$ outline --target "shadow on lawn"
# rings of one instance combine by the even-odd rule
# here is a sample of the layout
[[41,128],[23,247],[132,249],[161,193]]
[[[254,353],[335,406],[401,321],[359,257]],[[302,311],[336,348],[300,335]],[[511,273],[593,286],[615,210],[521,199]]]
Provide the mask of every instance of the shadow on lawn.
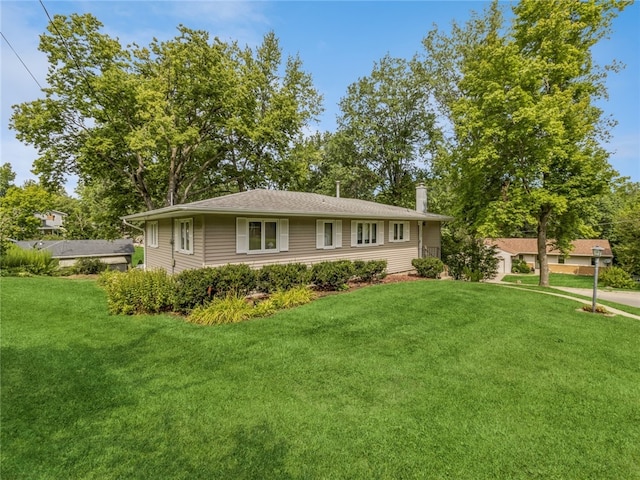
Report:
[[286,441],[276,435],[268,424],[264,422],[250,428],[241,426],[234,436],[234,449],[222,461],[222,465],[218,472],[219,478],[240,479],[271,478],[284,480],[292,478],[286,471],[286,459],[289,449]]
[[65,465],[71,469],[84,461],[86,456],[104,447],[114,440],[114,432],[108,432],[102,427],[110,421],[116,410],[137,405],[140,400],[131,394],[131,380],[118,372],[130,368],[140,350],[157,331],[152,329],[125,344],[117,346],[94,347],[78,343],[70,344],[65,348],[56,348],[45,345],[26,347],[5,347],[1,349],[2,366],[1,413],[2,431],[1,439],[4,457],[0,474],[13,478],[21,471],[28,476],[38,470],[46,476],[62,472]]

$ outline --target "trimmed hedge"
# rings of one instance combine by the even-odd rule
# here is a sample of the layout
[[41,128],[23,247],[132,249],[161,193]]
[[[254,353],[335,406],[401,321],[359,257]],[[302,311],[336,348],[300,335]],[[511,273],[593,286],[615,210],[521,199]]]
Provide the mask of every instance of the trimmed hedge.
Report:
[[431,257],[427,257],[425,258],[417,258],[412,260],[412,266],[416,269],[418,276],[422,277],[427,278],[437,279],[444,270],[444,263],[440,259]]
[[[285,304],[298,301],[290,298],[293,294],[302,297],[308,294],[307,287],[310,282],[321,290],[342,290],[352,278],[362,282],[378,281],[386,276],[387,261],[383,260],[359,261],[340,260],[317,263],[310,270],[305,264],[297,263],[266,266],[259,270],[252,270],[247,264],[240,264],[185,270],[173,276],[168,275],[164,270],[148,271],[133,269],[126,273],[104,271],[99,281],[107,293],[110,312],[116,314],[134,314],[155,313],[172,310],[185,315],[198,309],[198,315],[208,315],[212,312],[203,313],[204,309],[215,301],[218,309],[226,303],[217,301],[234,297],[241,298],[256,290],[271,294],[276,301],[260,307],[265,313],[280,307],[279,292],[288,292],[282,297]],[[204,323],[215,320],[205,319]]]
[[367,283],[380,281],[385,278],[387,274],[386,272],[387,264],[387,260],[373,260],[369,261],[357,260],[353,262],[354,271],[353,273],[355,281]]
[[314,264],[311,269],[311,281],[317,289],[326,290],[340,290],[345,288],[347,283],[354,274],[354,267],[352,262],[348,260],[341,260],[337,261],[328,261]]
[[271,293],[282,290],[288,290],[298,286],[304,286],[308,284],[312,275],[306,264],[296,263],[284,264],[267,265],[261,268],[257,273],[257,287],[259,291],[266,293]]
[[204,305],[215,298],[222,298],[230,295],[237,296],[245,296],[256,288],[256,272],[246,264],[228,265],[220,267],[209,267],[192,270],[185,270],[176,275],[176,287],[173,305],[175,311],[186,313],[197,307]]

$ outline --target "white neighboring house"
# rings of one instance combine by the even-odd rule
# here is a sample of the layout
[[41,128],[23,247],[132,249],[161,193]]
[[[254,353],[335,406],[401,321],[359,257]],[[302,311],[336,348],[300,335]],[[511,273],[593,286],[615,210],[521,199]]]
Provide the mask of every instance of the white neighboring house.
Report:
[[[563,256],[561,252],[548,245],[547,250],[548,263],[550,272],[583,275],[593,275],[594,265],[592,254],[592,247],[597,246],[604,248],[601,257],[601,266],[611,266],[613,255],[609,241],[605,239],[579,239],[571,242],[572,250],[567,256]],[[532,268],[539,269],[539,265],[536,238],[490,238],[485,240],[485,245],[492,245],[496,247],[500,273],[511,273],[512,263],[515,259],[523,260]]]
[[64,228],[64,220],[67,215],[66,213],[54,210],[52,210],[45,213],[34,213],[34,216],[41,221],[41,225],[38,229],[40,233],[44,235],[49,234],[57,234],[61,232]]

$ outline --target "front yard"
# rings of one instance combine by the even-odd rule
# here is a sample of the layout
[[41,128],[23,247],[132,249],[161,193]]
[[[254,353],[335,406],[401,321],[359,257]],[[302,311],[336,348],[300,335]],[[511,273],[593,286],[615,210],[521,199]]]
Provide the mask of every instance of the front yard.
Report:
[[103,292],[92,281],[55,278],[1,278],[1,478],[47,479],[70,478],[221,478],[457,478],[640,478],[640,322],[620,317],[609,318],[577,312],[576,302],[494,285],[439,281],[423,281],[367,287],[345,294],[327,296],[308,305],[244,323],[214,327],[197,326],[171,316],[109,317]]

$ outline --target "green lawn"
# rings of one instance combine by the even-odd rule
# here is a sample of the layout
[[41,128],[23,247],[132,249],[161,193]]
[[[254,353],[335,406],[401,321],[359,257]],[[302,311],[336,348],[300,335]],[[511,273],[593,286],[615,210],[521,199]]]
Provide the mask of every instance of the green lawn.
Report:
[[[569,274],[551,273],[549,275],[549,285],[552,286],[582,288],[593,288],[593,276],[573,275]],[[530,274],[520,275],[513,274],[515,275],[506,275],[503,279],[504,282],[517,283],[519,282],[524,285],[539,285],[539,275]]]
[[79,478],[222,479],[522,478],[640,479],[640,321],[579,313],[576,302],[495,285],[444,281],[428,281],[376,286],[325,298],[269,318],[218,327],[193,326],[171,316],[108,317],[105,298],[93,281],[58,278],[1,278],[1,479]]
[[140,263],[144,263],[144,247],[139,246],[135,246],[135,251],[132,257],[132,266],[137,266],[139,262]]

